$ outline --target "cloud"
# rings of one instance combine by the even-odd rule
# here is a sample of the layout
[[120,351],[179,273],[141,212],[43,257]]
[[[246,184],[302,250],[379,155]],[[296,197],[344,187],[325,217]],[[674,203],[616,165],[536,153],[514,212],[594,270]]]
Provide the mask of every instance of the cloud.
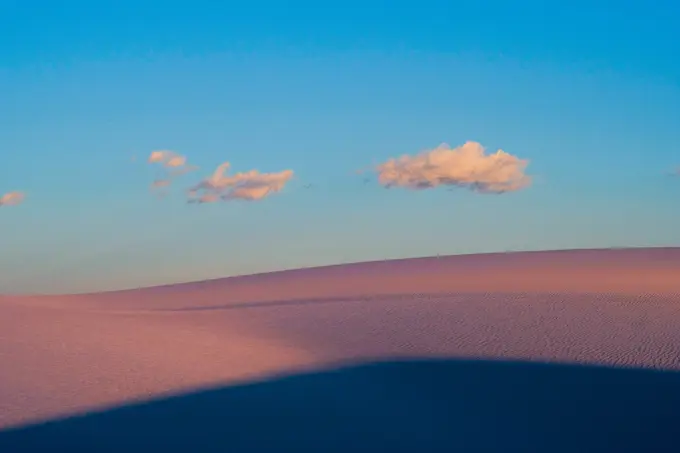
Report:
[[159,164],[170,171],[170,175],[176,176],[199,169],[198,167],[187,163],[187,158],[184,156],[175,152],[166,150],[162,150],[158,151],[153,151],[148,158],[148,163],[155,164]]
[[388,188],[401,187],[412,189],[426,189],[441,186],[456,186],[483,193],[502,193],[520,190],[531,184],[531,177],[525,174],[525,169],[529,162],[500,150],[493,154],[486,154],[483,146],[476,142],[469,141],[455,149],[444,143],[436,148],[413,155],[405,155],[398,158],[392,158],[376,166],[375,170],[380,184]]
[[147,160],[148,163],[160,165],[165,170],[165,175],[161,178],[156,179],[151,185],[151,190],[163,189],[170,186],[174,178],[198,169],[198,167],[187,163],[187,158],[184,156],[175,152],[167,150],[152,151]]
[[274,173],[260,173],[257,169],[229,176],[225,174],[230,169],[230,162],[225,162],[217,167],[212,175],[189,189],[189,203],[210,203],[220,201],[242,200],[253,201],[260,200],[268,196],[281,191],[285,185],[293,176],[293,170],[285,170]]
[[186,162],[186,157],[172,151],[164,150],[160,150],[158,151],[152,151],[148,159],[148,163],[158,163],[166,167],[176,167],[184,165]]
[[169,179],[157,179],[152,182],[151,187],[154,188],[164,188],[169,186],[171,182]]
[[25,200],[25,195],[23,192],[13,191],[0,196],[0,206],[11,206],[20,204]]

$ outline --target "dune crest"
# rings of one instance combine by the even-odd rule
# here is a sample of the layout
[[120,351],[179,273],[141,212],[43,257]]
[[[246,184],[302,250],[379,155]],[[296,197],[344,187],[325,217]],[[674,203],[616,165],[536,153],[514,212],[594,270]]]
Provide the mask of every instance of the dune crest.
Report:
[[671,248],[592,249],[459,255],[365,262],[297,269],[143,288],[85,294],[67,295],[71,301],[116,301],[118,307],[143,308],[128,302],[140,296],[144,297],[143,305],[155,306],[154,299],[167,308],[173,307],[166,295],[190,294],[196,304],[200,298],[209,299],[219,291],[221,303],[308,298],[345,297],[373,295],[457,292],[570,293],[653,294],[680,294],[680,247]]

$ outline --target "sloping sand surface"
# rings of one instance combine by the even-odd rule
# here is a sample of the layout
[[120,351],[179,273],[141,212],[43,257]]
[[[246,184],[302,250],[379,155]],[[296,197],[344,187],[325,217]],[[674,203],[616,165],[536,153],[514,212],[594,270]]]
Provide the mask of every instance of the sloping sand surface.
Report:
[[[506,360],[680,371],[680,248],[669,249],[592,250],[476,255],[366,263],[299,270],[153,288],[71,296],[0,296],[0,430],[6,428],[213,386],[233,385],[288,373],[302,373],[350,362],[392,359],[439,358],[462,360]],[[553,386],[549,380],[539,381],[538,386]]]
[[69,305],[83,301],[86,305],[95,301],[113,304],[118,308],[186,307],[188,303],[199,305],[218,303],[391,294],[452,292],[514,292],[525,293],[548,292],[605,292],[623,294],[657,293],[674,294],[680,293],[680,283],[677,278],[680,271],[680,248],[641,248],[635,249],[581,250],[481,254],[380,261],[300,269],[197,282],[95,294],[87,294],[69,298]]

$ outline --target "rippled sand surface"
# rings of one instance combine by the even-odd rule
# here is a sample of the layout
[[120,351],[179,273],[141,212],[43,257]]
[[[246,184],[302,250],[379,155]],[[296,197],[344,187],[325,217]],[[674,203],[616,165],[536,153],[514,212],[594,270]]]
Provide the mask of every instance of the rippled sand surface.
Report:
[[240,384],[288,373],[299,373],[352,362],[422,358],[523,361],[680,371],[680,249],[587,250],[496,254],[401,260],[315,268],[160,287],[95,294],[55,296],[0,296],[0,429],[194,390],[210,386]]

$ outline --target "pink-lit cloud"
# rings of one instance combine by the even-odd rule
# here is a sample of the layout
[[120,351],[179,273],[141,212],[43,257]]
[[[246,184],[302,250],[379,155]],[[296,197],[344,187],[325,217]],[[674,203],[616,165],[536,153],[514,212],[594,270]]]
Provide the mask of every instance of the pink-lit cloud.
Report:
[[255,201],[263,199],[282,190],[286,184],[293,176],[293,170],[285,170],[273,173],[261,173],[257,170],[252,170],[245,172],[237,173],[232,176],[226,175],[231,163],[225,162],[217,167],[213,174],[188,190],[189,202],[196,203],[210,203],[220,201],[242,200]]
[[157,179],[152,182],[151,187],[154,188],[164,188],[169,186],[171,182],[169,179]]
[[155,179],[150,185],[149,189],[153,194],[159,198],[163,198],[169,195],[169,191],[168,190],[171,184],[171,179]]
[[157,151],[152,151],[148,159],[148,163],[157,163],[162,165],[166,167],[178,167],[184,165],[186,162],[186,157],[172,151],[164,150]]
[[148,163],[160,165],[169,171],[169,175],[174,176],[178,176],[198,169],[198,167],[193,165],[188,164],[186,157],[173,151],[163,150],[158,151],[153,151],[148,158]]
[[153,181],[150,187],[152,191],[163,189],[167,189],[171,184],[174,178],[198,169],[198,167],[193,165],[189,165],[186,157],[173,151],[165,150],[152,151],[147,160],[148,164],[155,164],[160,165],[164,172],[163,176]]
[[25,193],[17,191],[12,191],[14,192],[9,192],[0,196],[0,206],[12,206],[21,204],[25,198]]
[[520,190],[531,185],[531,177],[524,173],[529,161],[499,150],[492,154],[486,154],[483,146],[476,142],[470,141],[454,149],[445,143],[434,149],[421,152],[415,155],[406,155],[388,160],[375,167],[379,183],[386,187],[402,187],[412,189],[426,189],[441,186],[449,186],[460,187],[483,193],[502,193]]

